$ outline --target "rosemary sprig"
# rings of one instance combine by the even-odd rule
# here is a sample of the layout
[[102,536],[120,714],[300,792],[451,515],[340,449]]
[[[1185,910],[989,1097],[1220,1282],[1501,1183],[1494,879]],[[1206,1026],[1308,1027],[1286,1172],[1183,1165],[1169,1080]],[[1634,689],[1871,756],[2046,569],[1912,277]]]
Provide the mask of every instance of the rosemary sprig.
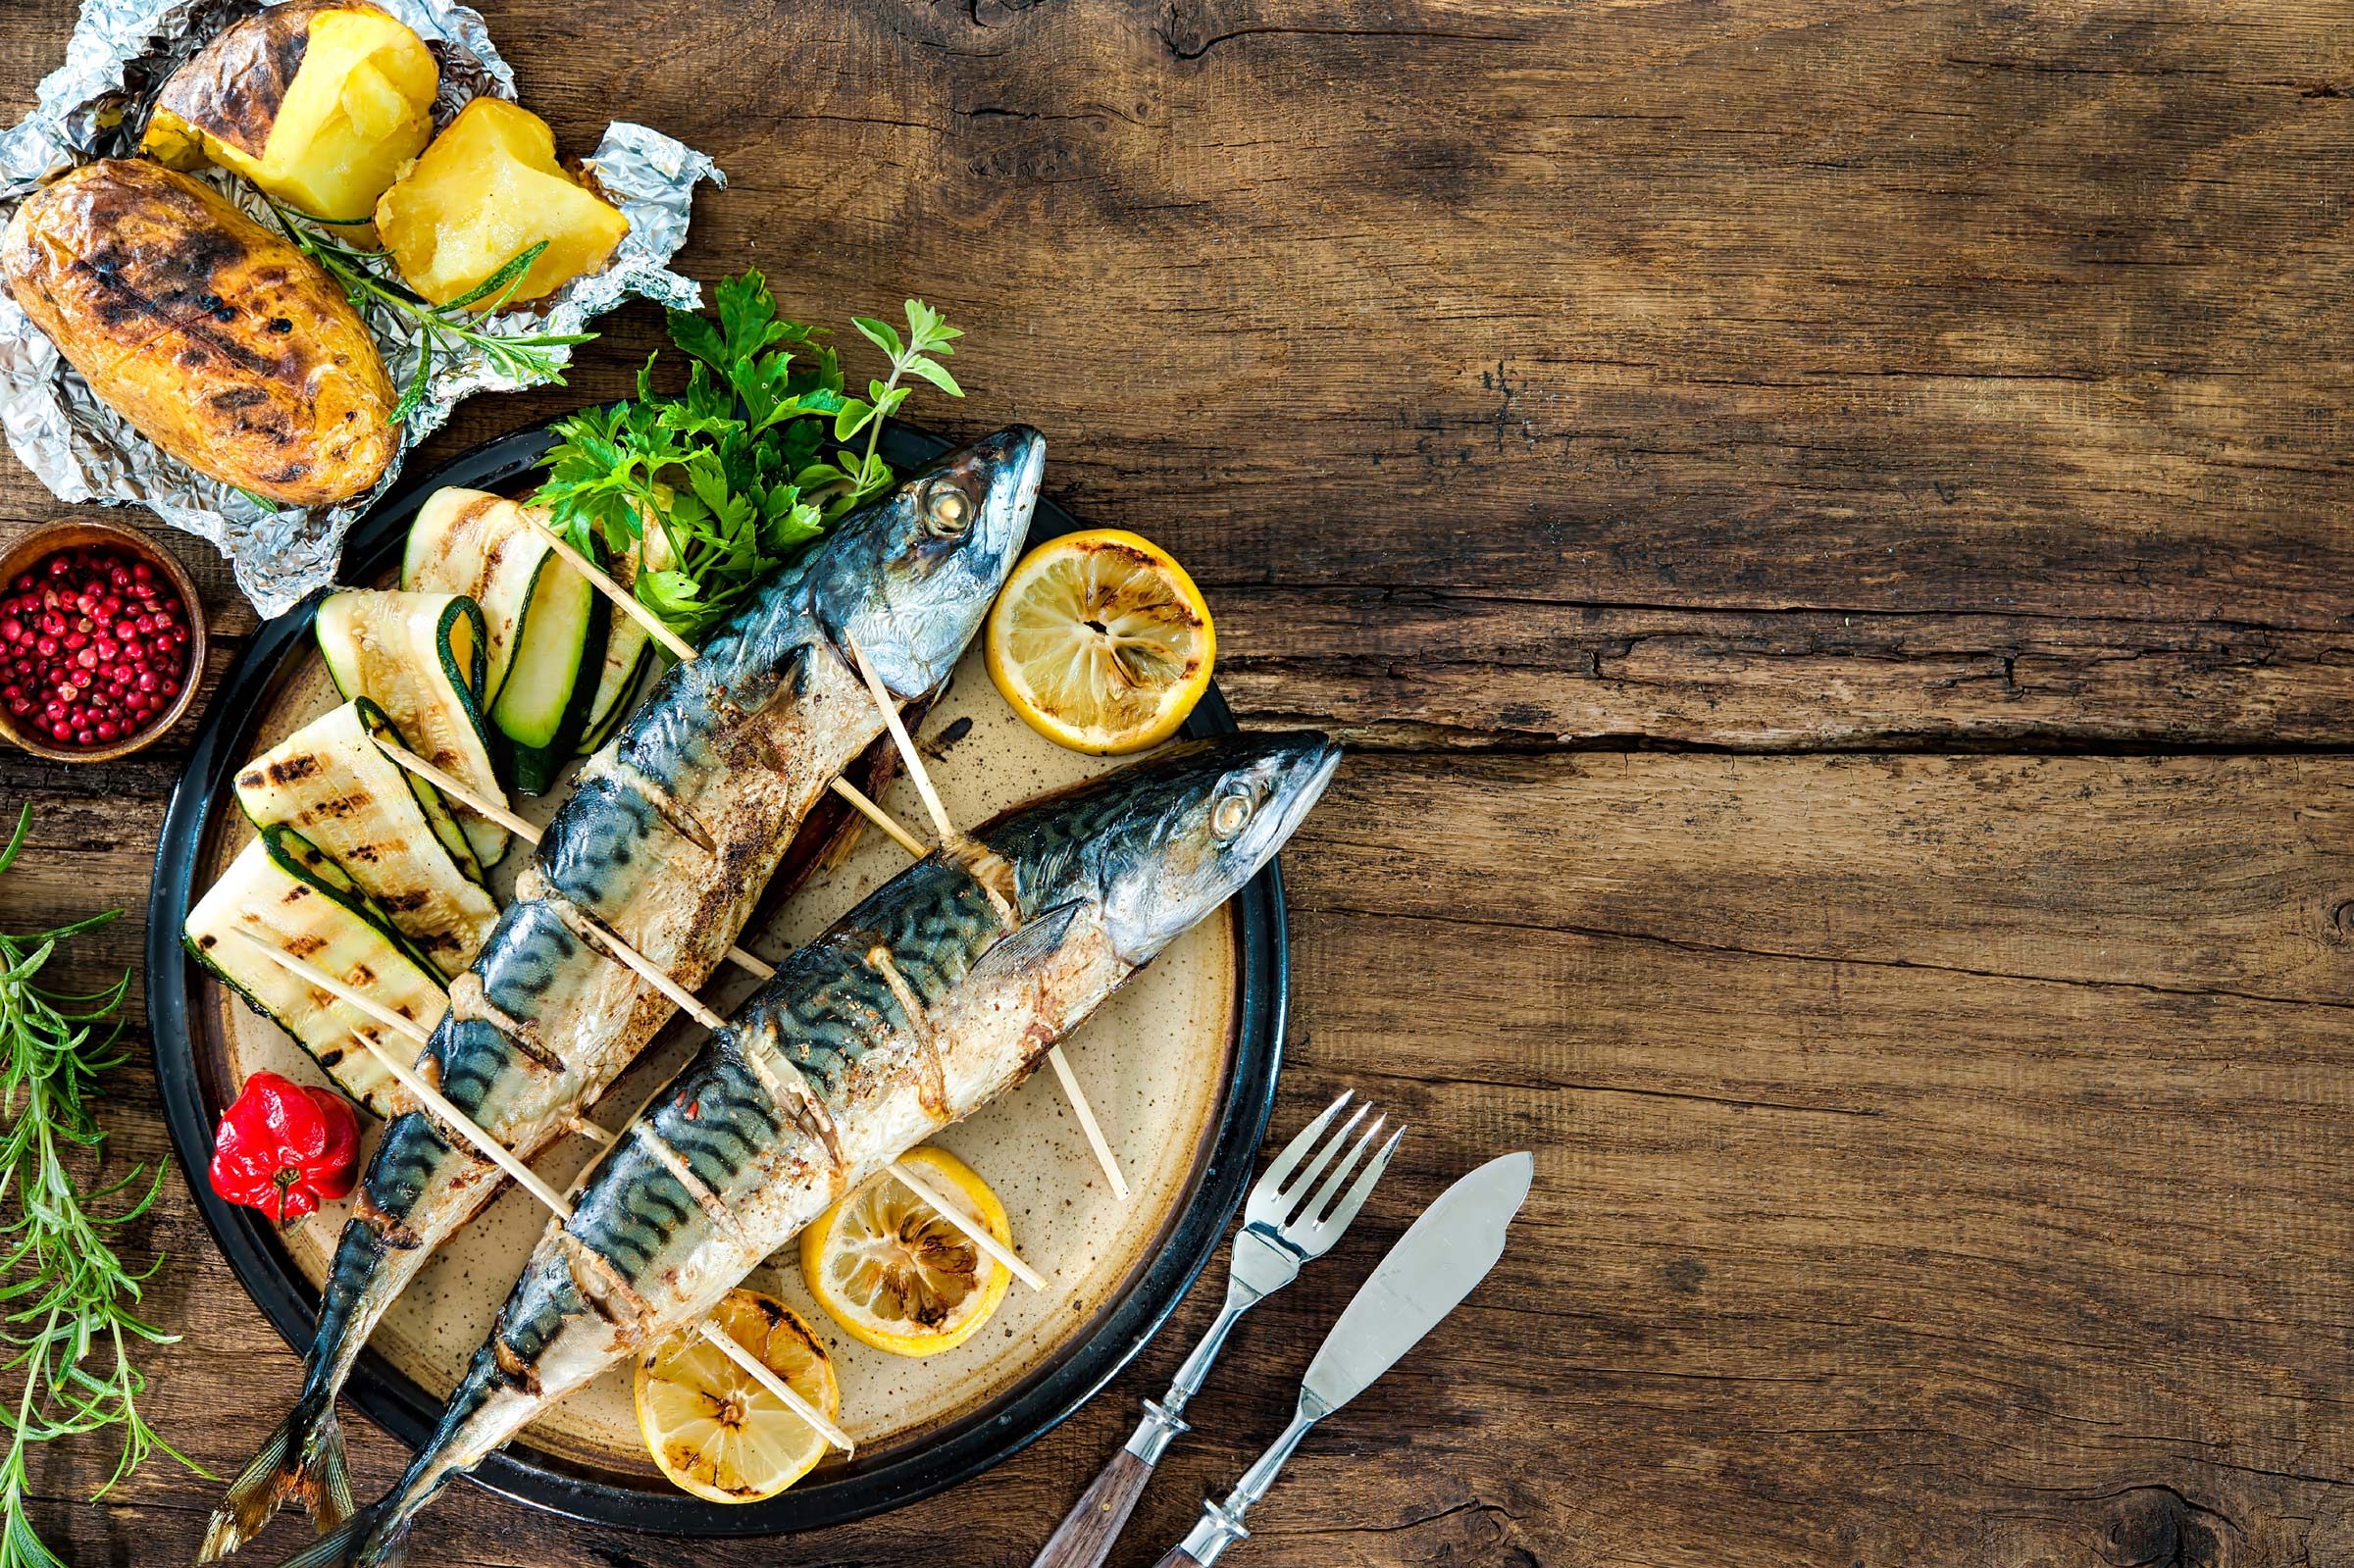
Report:
[[[118,919],[119,909],[30,935],[0,933],[0,1337],[17,1351],[4,1367],[25,1378],[8,1420],[10,1443],[0,1463],[0,1568],[65,1568],[26,1519],[29,1450],[55,1439],[120,1429],[115,1469],[93,1497],[103,1496],[158,1448],[198,1474],[208,1474],[150,1428],[135,1404],[148,1385],[131,1358],[139,1344],[166,1344],[178,1339],[136,1315],[143,1285],[163,1259],[132,1269],[114,1250],[117,1233],[152,1205],[164,1177],[161,1163],[144,1182],[139,1166],[95,1190],[80,1191],[68,1165],[94,1165],[106,1139],[88,1096],[98,1077],[123,1059],[117,1048],[129,974],[95,991],[77,993],[43,987],[36,978],[64,942]],[[0,874],[10,868],[27,836],[32,813],[26,807],[0,856]]]
[[[505,335],[484,329],[481,323],[508,302],[548,243],[545,239],[515,255],[468,293],[439,306],[429,302],[400,280],[381,253],[359,249],[328,230],[368,221],[321,219],[272,202],[272,208],[288,238],[315,261],[340,285],[355,309],[364,313],[372,300],[410,318],[420,332],[419,364],[386,423],[401,424],[421,407],[430,385],[432,368],[439,356],[469,350],[481,355],[492,371],[512,381],[563,384],[562,359],[555,351],[594,340],[595,333],[547,333]],[[487,302],[478,315],[472,307]]]

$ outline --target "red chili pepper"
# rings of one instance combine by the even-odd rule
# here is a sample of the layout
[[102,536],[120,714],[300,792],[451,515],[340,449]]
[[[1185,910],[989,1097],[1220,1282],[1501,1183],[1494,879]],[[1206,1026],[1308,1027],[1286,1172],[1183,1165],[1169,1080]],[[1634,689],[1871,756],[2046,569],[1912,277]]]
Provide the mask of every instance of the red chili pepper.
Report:
[[300,1086],[277,1074],[256,1073],[220,1121],[209,1174],[215,1192],[230,1201],[263,1210],[281,1226],[315,1212],[321,1201],[344,1198],[353,1189],[358,1140],[356,1117],[347,1102],[333,1091]]

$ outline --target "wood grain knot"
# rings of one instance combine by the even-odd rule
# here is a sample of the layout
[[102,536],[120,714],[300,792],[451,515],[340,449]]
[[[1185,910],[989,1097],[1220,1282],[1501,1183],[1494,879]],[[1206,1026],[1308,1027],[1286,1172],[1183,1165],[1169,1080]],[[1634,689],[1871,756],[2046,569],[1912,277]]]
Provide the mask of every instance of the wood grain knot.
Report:
[[2228,1518],[2196,1503],[2168,1486],[2136,1487],[2115,1496],[2101,1552],[2102,1560],[2116,1568],[2227,1568],[2225,1532],[2237,1533]]
[[2329,905],[2324,939],[2338,944],[2354,943],[2354,899],[2341,899]]

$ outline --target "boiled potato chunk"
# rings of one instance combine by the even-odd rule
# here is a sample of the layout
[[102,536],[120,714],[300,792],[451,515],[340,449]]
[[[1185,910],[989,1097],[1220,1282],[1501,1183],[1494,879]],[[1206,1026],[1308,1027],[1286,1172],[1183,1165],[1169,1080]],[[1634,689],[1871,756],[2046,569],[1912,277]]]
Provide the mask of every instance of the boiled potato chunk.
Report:
[[[602,268],[629,229],[625,216],[567,175],[556,162],[552,132],[542,120],[514,104],[487,97],[470,101],[404,177],[385,192],[376,211],[377,228],[406,282],[426,299],[441,305],[469,295],[514,258],[544,240],[547,244],[508,299],[510,303],[541,298],[571,279]],[[496,291],[473,304],[486,309],[496,301]]]
[[369,221],[379,198],[430,140],[438,75],[433,54],[409,27],[365,0],[292,0],[229,27],[172,76],[161,92],[143,145],[152,155],[179,169],[213,162],[242,176],[277,202],[319,220],[353,221],[336,227],[353,243],[374,242]]

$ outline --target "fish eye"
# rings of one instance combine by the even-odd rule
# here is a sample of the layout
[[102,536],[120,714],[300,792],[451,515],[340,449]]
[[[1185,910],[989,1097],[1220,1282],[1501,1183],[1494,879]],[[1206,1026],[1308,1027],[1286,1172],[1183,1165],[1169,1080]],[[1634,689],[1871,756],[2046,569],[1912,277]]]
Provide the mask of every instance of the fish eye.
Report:
[[1213,835],[1221,841],[1234,839],[1247,826],[1254,813],[1255,804],[1250,792],[1241,786],[1228,786],[1218,795],[1211,808],[1209,824]]
[[926,488],[922,500],[923,521],[927,531],[938,538],[953,538],[966,531],[972,521],[973,507],[968,497],[950,481],[944,478],[936,481]]

